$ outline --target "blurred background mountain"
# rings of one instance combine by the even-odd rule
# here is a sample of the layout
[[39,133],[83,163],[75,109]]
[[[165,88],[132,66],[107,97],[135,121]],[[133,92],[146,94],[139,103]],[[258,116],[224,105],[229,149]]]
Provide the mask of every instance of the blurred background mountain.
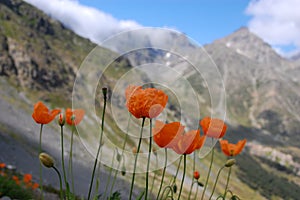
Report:
[[[299,126],[300,116],[299,112],[300,108],[299,88],[300,68],[299,56],[288,59],[282,57],[275,52],[272,47],[247,29],[243,27],[232,34],[204,46],[205,51],[210,55],[218,68],[225,88],[226,112],[226,121],[229,126],[226,137],[234,142],[244,138],[248,140],[244,153],[238,157],[238,163],[232,179],[230,189],[240,195],[242,199],[297,199],[300,194],[300,131]],[[31,114],[34,103],[39,100],[44,101],[50,108],[61,107],[71,107],[73,85],[81,63],[86,62],[85,58],[97,45],[86,39],[79,37],[59,22],[52,19],[35,8],[20,0],[0,0],[0,129],[1,143],[0,161],[15,164],[22,172],[31,171],[37,175],[38,169],[37,151],[38,137],[38,126],[32,121]],[[196,56],[192,59],[197,61],[196,65],[205,65],[207,61],[203,56],[203,49],[192,43],[184,35],[172,33],[163,36],[164,45],[169,46],[176,42],[175,48],[180,47],[186,54],[181,57],[171,56],[167,52],[160,49],[150,48],[119,56],[125,49],[130,48],[138,44],[151,47],[155,45],[156,40],[149,35],[143,35],[138,38],[128,33],[127,37],[128,44],[116,43],[112,51],[104,46],[97,47],[99,57],[95,58],[98,65],[104,65],[114,59],[109,70],[104,74],[99,83],[100,89],[104,84],[111,92],[116,85],[119,78],[133,67],[149,63],[162,63],[179,71],[192,83],[196,86],[197,94],[201,100],[200,105],[205,115],[210,115],[210,96],[205,83],[192,68],[182,61],[182,57]],[[74,159],[78,166],[75,170],[87,170],[82,176],[76,178],[82,182],[77,185],[79,195],[83,195],[87,192],[90,170],[93,158],[77,138]],[[59,151],[60,139],[57,126],[51,125],[45,130],[43,137],[45,151],[51,152],[59,158]],[[124,137],[113,120],[112,112],[108,110],[107,125],[107,134],[112,136],[111,140],[118,142]],[[175,119],[180,119],[180,111],[176,109],[176,100],[168,104],[168,113]],[[124,98],[119,93],[117,101],[112,99],[111,106],[124,106]],[[200,170],[207,171],[208,158],[198,160]],[[215,172],[225,159],[218,150]],[[145,73],[138,76],[141,80],[150,80],[154,77]],[[48,176],[46,182],[57,186],[56,180]],[[137,142],[132,138],[128,143],[133,147]],[[91,118],[91,124],[97,124],[97,118]],[[93,137],[86,134],[87,140],[93,142]],[[184,85],[177,88],[182,91],[187,89]],[[189,123],[189,116],[185,115],[183,119]],[[217,93],[223,88],[215,88],[213,92]],[[167,80],[169,76],[166,72],[162,77]],[[129,188],[118,186],[123,192]],[[112,154],[109,148],[103,152]],[[131,176],[126,176],[124,180],[129,180]],[[214,81],[215,77],[211,76],[210,80]],[[168,174],[173,174],[171,169]],[[222,191],[220,186],[217,191]],[[101,102],[98,97],[97,103]]]

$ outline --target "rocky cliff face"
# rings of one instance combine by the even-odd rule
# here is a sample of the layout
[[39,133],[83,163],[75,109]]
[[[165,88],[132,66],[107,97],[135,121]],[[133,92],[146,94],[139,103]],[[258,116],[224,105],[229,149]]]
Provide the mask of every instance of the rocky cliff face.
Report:
[[95,45],[88,41],[79,37],[70,31],[65,29],[61,23],[52,20],[37,9],[33,9],[30,5],[20,0],[6,0],[0,2],[0,54],[0,75],[9,77],[14,82],[18,85],[24,88],[37,89],[44,89],[50,91],[60,88],[66,89],[70,91],[75,75],[76,71],[79,67],[80,63],[89,52]]

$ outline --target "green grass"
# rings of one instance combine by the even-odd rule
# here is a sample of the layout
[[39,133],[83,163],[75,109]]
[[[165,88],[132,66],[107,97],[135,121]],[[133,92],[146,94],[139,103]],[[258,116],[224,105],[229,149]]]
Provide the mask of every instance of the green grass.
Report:
[[279,176],[275,173],[271,171],[268,171],[262,167],[260,163],[256,160],[248,155],[243,155],[243,157],[237,159],[240,164],[239,167],[240,169],[238,173],[238,177],[243,181],[247,182],[250,187],[259,192],[259,193],[267,198],[277,196],[287,200],[295,200],[299,198],[299,186],[285,178]]

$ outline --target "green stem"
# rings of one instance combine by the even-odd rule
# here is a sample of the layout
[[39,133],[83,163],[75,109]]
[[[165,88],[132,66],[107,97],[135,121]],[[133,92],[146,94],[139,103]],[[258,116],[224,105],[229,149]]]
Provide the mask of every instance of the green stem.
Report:
[[[198,193],[198,185],[196,188],[196,193],[194,197],[194,200],[196,200]],[[198,184],[198,183],[197,182],[197,184]]]
[[[157,175],[156,171],[154,171],[154,175],[151,186],[150,193],[152,193],[154,184],[156,179],[156,175]],[[156,156],[156,163],[155,164],[157,170],[158,164],[158,158],[156,154],[155,158]]]
[[57,172],[59,178],[60,186],[60,199],[63,200],[64,199],[63,196],[62,184],[62,180],[61,175],[57,168],[54,166],[53,165],[53,169]]
[[185,176],[186,170],[186,154],[182,155],[184,156],[184,164],[183,175],[181,183],[180,192],[179,190],[178,200],[180,200],[180,198],[183,186]]
[[[128,136],[128,132],[130,123],[130,119],[131,119],[129,116],[128,120],[126,132],[125,138],[123,143],[122,148],[121,158],[123,158],[125,146],[126,146]],[[119,160],[117,170],[115,170],[115,172],[112,184],[110,191],[110,197],[112,194],[112,190],[113,190],[116,179],[117,174],[121,164],[121,160],[120,162]]]
[[171,196],[173,200],[173,188],[172,187],[168,185],[168,186],[165,187],[162,193],[162,198],[160,199],[162,199],[164,195],[168,188],[170,190],[168,191],[166,199],[170,196],[168,195],[170,191],[171,192]]
[[[106,183],[104,195],[103,195],[105,199],[107,191],[108,187],[110,184],[111,179],[112,171],[114,164],[115,157],[116,153],[115,155],[116,150],[116,148],[113,154],[111,166],[109,170],[109,176],[107,177],[109,177],[107,182]],[[108,198],[110,198],[109,196]]]
[[158,198],[159,198],[163,183],[166,169],[167,163],[167,148],[165,148],[165,162],[162,175],[160,186],[157,196],[156,200],[158,200]]
[[149,144],[148,159],[147,164],[146,179],[146,187],[145,196],[145,200],[147,200],[148,194],[148,190],[149,174],[149,170],[150,162],[152,147],[152,119],[150,119],[150,133]]
[[[206,180],[202,194],[201,199],[202,200],[203,200],[205,193],[208,183],[212,167],[214,156],[214,146],[212,149],[211,161],[210,164],[209,169]],[[213,142],[213,138],[211,138],[212,140],[212,144]]]
[[140,149],[142,138],[143,129],[145,121],[145,116],[142,121],[142,125],[140,133],[139,141],[137,149],[137,153],[135,155],[135,159],[133,173],[131,184],[131,186],[129,198],[131,200],[132,198],[133,187],[134,185],[135,175],[136,167],[138,156]]
[[69,160],[68,174],[71,176],[71,182],[73,194],[75,190],[74,189],[74,184],[73,169],[73,163],[72,159],[73,155],[73,140],[75,139],[73,139],[75,127],[73,124],[72,129],[70,144]]
[[222,166],[219,170],[215,181],[211,195],[209,198],[209,200],[211,199],[215,190],[218,180],[219,176],[221,172],[224,168],[226,166]]
[[[43,184],[42,169],[42,164],[40,161],[39,172],[40,178],[40,182],[41,198],[42,200],[44,199],[43,190]],[[43,125],[42,123],[40,127],[39,142],[39,155],[42,151],[42,135]]]
[[106,101],[107,99],[105,95],[104,98],[104,103],[102,117],[101,131],[100,135],[99,144],[95,160],[93,168],[91,180],[88,194],[88,200],[90,199],[91,191],[93,186],[93,182],[96,168],[98,161],[98,157],[100,152],[102,140],[103,133],[104,127],[105,112],[106,106]]
[[181,164],[182,158],[182,156],[180,156],[180,158],[179,163],[177,168],[176,173],[173,179],[173,184],[174,184],[177,178],[179,170]]
[[[188,196],[188,200],[190,200],[190,198],[193,186],[194,182],[194,176],[192,176],[193,178],[192,177],[192,182],[190,188]],[[195,170],[195,166],[196,154],[197,153],[193,152],[193,171],[192,171],[194,174]]]
[[227,190],[229,183],[231,172],[231,168],[230,166],[228,174],[227,179],[226,185],[224,193],[223,198],[226,199]]
[[[63,132],[63,126],[61,126],[61,155],[62,163],[63,175],[66,189],[67,187],[68,189],[68,185],[66,175],[64,160],[64,147]],[[68,191],[67,189],[67,197],[69,196]]]
[[177,168],[175,176],[174,176],[172,181],[171,181],[169,185],[174,185],[176,181],[180,167],[183,156],[180,156],[180,158]]

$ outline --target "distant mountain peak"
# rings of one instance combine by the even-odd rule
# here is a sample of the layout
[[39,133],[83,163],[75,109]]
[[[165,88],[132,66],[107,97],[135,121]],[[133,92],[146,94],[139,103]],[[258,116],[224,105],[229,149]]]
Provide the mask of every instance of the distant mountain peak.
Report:
[[233,33],[221,39],[214,41],[217,43],[222,43],[226,45],[226,47],[233,49],[238,53],[243,55],[251,59],[253,59],[261,63],[265,63],[269,64],[270,60],[274,61],[278,60],[282,60],[283,58],[279,55],[276,52],[271,46],[258,36],[252,32],[246,27],[241,27],[241,28],[237,30]]

